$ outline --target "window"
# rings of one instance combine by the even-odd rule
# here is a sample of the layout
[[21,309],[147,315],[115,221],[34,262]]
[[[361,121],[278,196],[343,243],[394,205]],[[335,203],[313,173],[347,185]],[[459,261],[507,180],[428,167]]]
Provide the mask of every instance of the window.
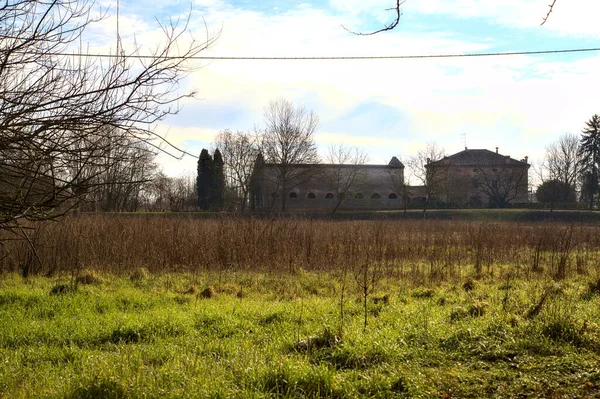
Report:
[[361,193],[356,193],[354,198],[357,199],[363,199],[363,194]]
[[272,192],[271,195],[272,198],[279,198],[279,193],[277,192]]
[[295,192],[290,192],[289,194],[289,198],[292,199],[296,199],[298,198],[298,194]]
[[371,197],[371,199],[380,199],[380,194],[378,193],[373,193]]
[[476,173],[479,171],[477,169],[473,169],[473,172]]
[[315,193],[311,192],[309,194],[308,192],[307,198],[310,199],[316,199],[317,197]]
[[334,197],[333,193],[326,193],[325,198],[328,199],[333,199]]
[[477,178],[473,178],[472,181],[472,188],[478,188],[479,186],[479,182]]
[[388,197],[390,199],[394,199],[394,200],[398,198],[397,194],[393,193],[390,193]]
[[492,171],[493,172],[497,172],[497,168],[493,168]]
[[498,180],[492,180],[491,185],[493,190],[494,188],[494,190],[498,189]]

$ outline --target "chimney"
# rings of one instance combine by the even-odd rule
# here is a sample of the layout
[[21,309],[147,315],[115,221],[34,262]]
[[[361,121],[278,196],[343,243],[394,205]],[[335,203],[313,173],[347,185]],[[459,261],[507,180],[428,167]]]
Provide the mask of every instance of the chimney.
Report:
[[496,151],[497,155],[498,153],[499,147],[495,147]]
[[526,156],[524,157],[525,163],[528,163],[528,156]]

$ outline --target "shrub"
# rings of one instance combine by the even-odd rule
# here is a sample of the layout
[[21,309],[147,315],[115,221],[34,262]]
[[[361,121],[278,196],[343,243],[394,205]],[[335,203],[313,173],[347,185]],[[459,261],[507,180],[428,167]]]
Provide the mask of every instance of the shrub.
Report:
[[51,295],[62,295],[71,293],[75,292],[75,289],[72,285],[68,284],[57,284],[51,289],[50,294]]
[[212,287],[207,287],[201,292],[197,295],[201,298],[209,299],[215,297],[217,294],[214,288]]
[[98,285],[102,283],[102,279],[101,278],[97,273],[93,271],[89,271],[77,277],[76,281],[78,284],[87,285]]
[[150,276],[150,274],[146,268],[140,267],[134,270],[130,275],[130,279],[135,282],[139,282],[147,280]]

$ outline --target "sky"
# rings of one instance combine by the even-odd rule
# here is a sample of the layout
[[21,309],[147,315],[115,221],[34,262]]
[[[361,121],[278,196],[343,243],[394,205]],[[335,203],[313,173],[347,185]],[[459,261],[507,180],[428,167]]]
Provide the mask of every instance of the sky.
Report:
[[[215,134],[224,129],[250,131],[263,125],[263,110],[270,101],[282,98],[314,112],[321,121],[314,137],[322,155],[326,154],[328,146],[336,144],[359,147],[368,154],[370,163],[387,163],[395,155],[403,161],[430,143],[436,143],[450,155],[466,148],[495,150],[518,159],[528,156],[534,164],[543,158],[546,146],[568,132],[578,134],[594,113],[599,113],[600,51],[563,54],[448,58],[355,60],[195,60],[194,69],[177,88],[179,93],[197,91],[197,98],[180,101],[181,111],[157,123],[156,130],[171,143],[197,156],[203,148],[211,148]],[[163,38],[158,24],[189,16],[189,34],[199,42],[217,36],[215,43],[199,55],[209,57],[290,57],[427,55],[572,49],[600,47],[600,26],[596,19],[600,12],[600,0],[558,0],[546,23],[539,26],[548,11],[550,0],[407,0],[401,5],[402,16],[396,29],[370,36],[355,36],[346,30],[367,32],[379,29],[394,20],[395,14],[385,9],[395,6],[395,0],[329,0],[300,2],[233,0],[121,0],[119,7],[119,32],[126,46],[137,44],[150,52]],[[116,0],[99,1],[107,16],[91,31],[90,52],[110,47],[116,30]],[[194,174],[197,160],[189,156],[178,159],[162,154],[158,159],[165,173],[172,176]]]

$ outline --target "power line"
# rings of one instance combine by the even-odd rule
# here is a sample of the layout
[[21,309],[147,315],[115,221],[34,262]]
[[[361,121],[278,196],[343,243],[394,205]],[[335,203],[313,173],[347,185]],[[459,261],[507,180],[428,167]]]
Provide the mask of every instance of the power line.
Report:
[[[532,55],[595,52],[600,51],[600,48],[579,48],[577,49],[543,50],[535,51],[494,52],[486,52],[459,54],[458,53],[450,54],[414,55],[367,56],[326,56],[304,57],[264,57],[242,56],[193,56],[189,57],[181,56],[173,56],[159,57],[165,59],[215,60],[231,60],[235,61],[244,60],[255,61],[253,60],[282,61],[286,61],[297,60],[301,61],[324,60],[370,60],[393,59],[421,59],[444,58],[482,57],[501,56]],[[119,58],[124,55],[114,54],[60,53],[54,53],[51,55],[60,56],[89,57],[102,58]],[[142,59],[154,59],[158,57],[150,55],[131,55],[126,57]],[[27,54],[37,54],[33,52],[24,52]]]

